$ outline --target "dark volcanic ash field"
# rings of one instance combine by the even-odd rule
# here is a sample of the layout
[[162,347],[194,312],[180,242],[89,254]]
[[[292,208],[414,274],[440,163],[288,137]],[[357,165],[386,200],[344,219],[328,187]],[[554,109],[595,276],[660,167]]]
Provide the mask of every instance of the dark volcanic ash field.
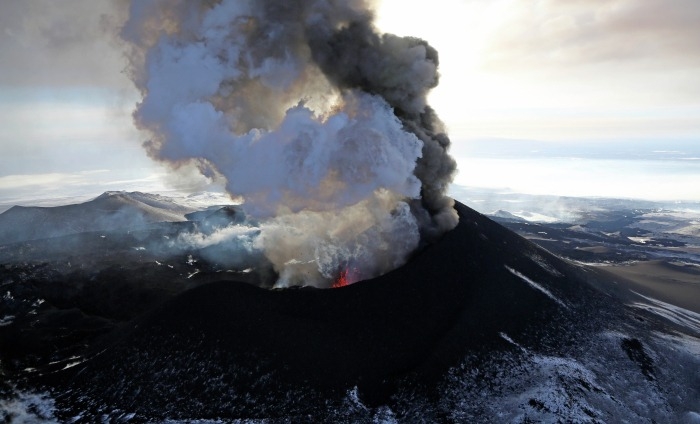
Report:
[[[138,224],[100,229],[103,220],[95,219],[86,231],[51,238],[18,241],[0,246],[1,304],[0,348],[3,375],[2,404],[6,418],[39,417],[40,421],[91,421],[96,417],[133,422],[250,419],[380,422],[448,421],[487,422],[569,421],[580,422],[695,422],[699,398],[700,328],[696,313],[621,289],[606,272],[558,258],[459,203],[460,225],[414,255],[407,264],[380,277],[335,289],[298,288],[271,290],[263,288],[275,279],[274,270],[263,260],[257,269],[218,262],[208,251],[169,243],[183,234],[247,225],[234,205],[194,213],[170,199],[139,193],[107,193],[94,201],[71,207],[85,216],[107,197]],[[63,208],[41,210],[47,220],[70,218]],[[177,209],[192,220],[159,222]],[[17,211],[0,214],[0,229],[8,215],[17,231]]]

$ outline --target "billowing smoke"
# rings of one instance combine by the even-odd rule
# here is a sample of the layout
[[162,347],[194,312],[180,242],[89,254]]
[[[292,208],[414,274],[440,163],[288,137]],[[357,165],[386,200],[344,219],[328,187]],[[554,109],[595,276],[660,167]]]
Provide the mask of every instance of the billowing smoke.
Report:
[[[441,122],[426,102],[427,92],[438,83],[437,52],[421,39],[376,33],[368,2],[360,0],[199,0],[141,0],[131,2],[130,16],[121,33],[130,46],[131,76],[144,97],[134,114],[137,125],[151,135],[145,146],[152,157],[178,165],[194,162],[206,176],[225,179],[228,193],[244,200],[245,212],[259,220],[259,231],[228,229],[223,233],[252,240],[247,246],[262,250],[280,276],[278,285],[305,284],[328,286],[341,272],[356,280],[381,274],[402,264],[422,240],[429,241],[457,225],[457,216],[445,192],[456,167],[447,151],[449,143]],[[202,246],[214,241],[194,238]]]

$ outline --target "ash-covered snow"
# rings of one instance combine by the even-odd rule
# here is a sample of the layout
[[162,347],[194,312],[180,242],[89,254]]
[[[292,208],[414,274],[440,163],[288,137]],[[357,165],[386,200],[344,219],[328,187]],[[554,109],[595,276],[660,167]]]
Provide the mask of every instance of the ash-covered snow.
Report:
[[627,335],[619,332],[603,332],[586,345],[580,346],[565,355],[551,355],[529,351],[508,337],[508,342],[519,348],[483,359],[475,355],[467,358],[462,365],[451,371],[442,389],[444,396],[433,413],[438,414],[443,410],[452,422],[486,423],[493,422],[510,423],[557,422],[594,423],[608,422],[613,423],[693,422],[700,407],[700,355],[688,353],[685,347],[687,340],[665,338],[640,343],[643,357],[653,358],[653,373],[650,377],[639,371],[638,364],[631,360],[625,348],[630,340]]
[[[239,423],[288,422],[320,419],[330,422],[390,423],[409,422],[530,423],[534,422],[551,423],[565,422],[586,423],[695,423],[700,409],[700,340],[690,337],[672,336],[661,333],[641,342],[622,331],[604,331],[567,350],[548,353],[529,347],[527,340],[515,340],[505,333],[499,333],[513,348],[483,354],[475,353],[467,356],[461,364],[450,371],[439,386],[437,399],[415,391],[413,385],[406,386],[394,396],[390,405],[370,405],[364,401],[356,388],[350,389],[342,399],[319,404],[313,416],[291,416],[286,419],[270,418],[222,420],[199,417],[194,410],[189,417],[171,418],[160,421],[170,423],[210,423],[233,422]],[[149,420],[131,412],[105,410],[103,417],[108,421],[128,422],[132,419]],[[43,395],[22,394],[25,404],[44,402],[45,407],[52,407],[51,399]],[[25,422],[57,422],[50,414],[45,419]],[[234,398],[244,402],[246,393],[235,393]],[[648,373],[639,371],[648,364]],[[222,385],[221,381],[212,381],[211,385]]]
[[55,411],[54,400],[48,393],[30,393],[22,391],[16,391],[8,398],[0,398],[0,421],[5,423],[20,424],[37,424],[42,423],[49,424],[54,423],[58,424],[59,422],[55,417]]
[[662,317],[676,324],[684,327],[700,335],[700,314],[647,296],[641,295],[640,293],[634,292],[637,295],[643,298],[645,302],[635,302],[630,305],[635,308],[642,309]]
[[556,277],[563,277],[563,274],[560,272],[545,259],[539,254],[534,253],[529,255],[530,259],[531,259],[535,262],[542,268],[552,275]]

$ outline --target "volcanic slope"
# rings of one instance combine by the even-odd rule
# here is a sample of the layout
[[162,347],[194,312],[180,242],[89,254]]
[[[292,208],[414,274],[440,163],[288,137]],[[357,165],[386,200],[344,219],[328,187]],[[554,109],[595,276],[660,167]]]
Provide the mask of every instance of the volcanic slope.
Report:
[[42,239],[91,231],[133,228],[157,222],[185,221],[185,215],[196,210],[179,204],[166,197],[147,193],[114,191],[105,193],[85,203],[52,207],[35,207],[15,206],[0,214],[0,240],[2,244],[20,241]]
[[697,330],[659,320],[647,309],[618,301],[606,274],[563,261],[465,206],[456,204],[461,220],[457,227],[415,255],[405,266],[377,278],[336,289],[321,290],[308,288],[268,290],[233,281],[212,282],[186,291],[105,336],[98,346],[84,352],[64,371],[14,376],[24,389],[49,388],[59,418],[89,421],[97,417],[135,421],[268,418],[274,421],[439,422],[678,422],[698,416],[700,347]]

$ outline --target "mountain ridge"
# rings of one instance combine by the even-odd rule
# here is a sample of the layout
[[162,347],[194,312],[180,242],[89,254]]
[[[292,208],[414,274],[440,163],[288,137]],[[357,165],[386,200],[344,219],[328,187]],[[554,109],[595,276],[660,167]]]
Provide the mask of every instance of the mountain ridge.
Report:
[[85,203],[60,206],[45,207],[27,206],[14,206],[0,214],[0,241],[7,243],[50,238],[90,231],[113,230],[124,228],[133,228],[159,222],[186,221],[185,215],[195,211],[195,208],[181,205],[166,197],[138,192],[108,191]]

